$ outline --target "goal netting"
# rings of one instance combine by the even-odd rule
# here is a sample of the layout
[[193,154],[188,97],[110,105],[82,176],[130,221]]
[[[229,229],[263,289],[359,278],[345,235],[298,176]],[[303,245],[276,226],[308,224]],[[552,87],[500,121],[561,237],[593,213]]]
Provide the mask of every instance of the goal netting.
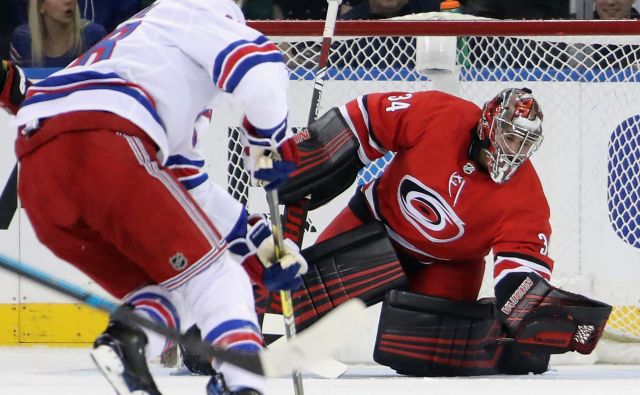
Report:
[[[459,95],[480,105],[504,88],[525,86],[532,89],[544,111],[545,142],[533,158],[551,207],[552,234],[549,254],[555,261],[553,283],[563,288],[605,301],[615,306],[606,334],[608,339],[632,344],[640,339],[640,212],[640,45],[639,28],[631,22],[598,22],[560,21],[556,22],[440,21],[441,13],[418,16],[421,21],[338,22],[332,46],[319,114],[362,94],[383,91],[412,91],[438,89]],[[254,22],[254,26],[276,41],[287,58],[290,74],[289,98],[291,127],[304,127],[307,122],[322,33],[322,22]],[[227,168],[227,173],[210,172],[238,198],[248,203],[251,211],[268,212],[261,190],[248,187],[246,174],[242,169],[236,127],[241,116],[238,107],[230,102],[220,104],[214,115],[211,147],[211,169]],[[354,187],[329,204],[310,213],[310,223],[305,237],[307,246],[346,203]],[[362,170],[358,183],[378,176],[388,161],[388,156]],[[483,293],[491,294],[491,259],[487,259],[488,269]],[[370,355],[351,355],[343,357],[348,360],[371,359]],[[376,326],[371,324],[368,337],[372,338]],[[600,358],[610,362],[618,353]]]

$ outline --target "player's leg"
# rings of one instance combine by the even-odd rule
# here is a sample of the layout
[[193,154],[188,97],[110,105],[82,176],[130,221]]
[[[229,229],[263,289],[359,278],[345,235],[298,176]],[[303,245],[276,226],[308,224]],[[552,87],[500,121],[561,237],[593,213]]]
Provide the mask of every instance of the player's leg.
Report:
[[409,282],[407,289],[412,292],[425,295],[456,300],[474,302],[477,300],[482,283],[484,271],[484,260],[457,261],[453,262],[449,261],[439,261],[426,265],[418,262],[400,253],[399,255]]
[[[62,180],[67,188],[61,195],[70,203],[62,222],[67,225],[75,224],[81,219],[86,227],[114,245],[152,280],[173,292],[217,264],[226,247],[219,233],[178,182],[162,169],[155,159],[155,148],[140,134],[136,137],[105,130],[87,133],[70,133],[60,136],[23,159],[27,162],[39,157],[40,165],[45,166],[62,156],[70,165],[52,178],[38,178]],[[205,321],[215,314],[219,304],[236,308],[235,320],[241,322],[256,320],[253,309],[243,309],[243,301],[220,290],[204,297],[204,285],[189,293],[185,302],[197,312],[206,316],[194,317],[203,323],[203,333],[208,334],[211,329]],[[260,390],[263,385],[250,378],[243,372],[229,372],[233,382],[245,381]],[[235,284],[238,288],[245,287],[252,302],[250,286],[246,283]],[[31,194],[27,185],[24,193],[35,199],[46,195]],[[33,163],[27,166],[31,172],[37,165]],[[65,166],[57,165],[54,172]],[[49,155],[42,154],[50,147]],[[260,332],[254,332],[258,339]],[[234,329],[224,329],[224,333]],[[218,302],[212,304],[212,298]]]

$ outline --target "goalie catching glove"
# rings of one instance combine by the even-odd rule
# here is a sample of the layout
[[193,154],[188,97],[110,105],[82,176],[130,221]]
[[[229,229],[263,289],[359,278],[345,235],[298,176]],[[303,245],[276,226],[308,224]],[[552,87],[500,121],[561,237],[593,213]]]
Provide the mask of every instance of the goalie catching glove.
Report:
[[535,351],[542,351],[552,354],[576,351],[582,354],[592,353],[600,338],[612,309],[610,305],[576,294],[562,290],[551,285],[544,279],[534,274],[514,273],[507,276],[496,285],[496,292],[498,316],[505,326],[508,338],[500,340],[508,342],[514,342],[524,349]]
[[277,188],[286,182],[290,173],[294,171],[299,161],[297,148],[292,133],[287,130],[286,123],[278,130],[271,134],[256,128],[244,117],[242,124],[242,139],[244,147],[243,154],[244,166],[250,175],[252,185],[263,187],[268,190]]
[[[261,215],[252,215],[249,219],[249,227],[246,238],[243,242],[246,247],[243,263],[245,269],[252,281],[263,286],[272,291],[287,290],[295,290],[302,285],[301,275],[307,272],[308,265],[305,259],[300,253],[296,244],[289,239],[284,239],[284,249],[280,258],[276,259],[275,247],[270,225],[266,218]],[[235,244],[232,248],[237,251],[239,247]]]
[[0,106],[8,111],[12,114],[15,114],[24,98],[27,86],[27,81],[21,68],[7,61],[2,61],[0,69]]

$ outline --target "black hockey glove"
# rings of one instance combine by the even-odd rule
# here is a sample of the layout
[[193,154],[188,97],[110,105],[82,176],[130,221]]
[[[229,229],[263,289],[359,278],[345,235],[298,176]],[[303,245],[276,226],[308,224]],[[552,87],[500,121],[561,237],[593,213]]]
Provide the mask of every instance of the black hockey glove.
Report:
[[28,82],[21,68],[8,61],[2,61],[2,67],[0,67],[0,106],[12,114],[16,113],[25,96]]
[[552,354],[576,351],[582,354],[590,354],[599,341],[612,308],[607,304],[556,288],[538,275],[531,273],[513,273],[504,278],[496,287],[497,314],[505,326],[509,338],[500,340],[517,343],[525,348],[529,347],[534,351],[546,352]]

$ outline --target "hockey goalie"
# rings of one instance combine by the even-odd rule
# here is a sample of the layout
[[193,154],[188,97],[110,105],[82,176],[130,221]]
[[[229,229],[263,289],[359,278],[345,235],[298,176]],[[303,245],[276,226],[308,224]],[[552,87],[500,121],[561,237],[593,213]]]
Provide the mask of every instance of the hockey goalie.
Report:
[[[403,374],[422,376],[541,373],[547,370],[550,354],[574,351],[587,355],[595,348],[611,311],[610,305],[559,289],[550,284],[554,262],[547,254],[551,235],[550,210],[539,178],[529,158],[542,144],[543,111],[529,89],[504,89],[481,108],[466,100],[437,91],[375,93],[361,96],[327,113],[311,125],[298,143],[302,165],[279,191],[282,203],[292,204],[309,195],[312,209],[330,200],[351,184],[360,168],[392,151],[395,155],[380,177],[359,187],[349,203],[323,231],[315,245],[303,251],[310,266],[302,288],[294,293],[296,324],[301,330],[343,301],[357,296],[370,305],[384,300],[374,352],[374,360]],[[485,257],[492,251],[495,298],[477,300],[485,268]]]

